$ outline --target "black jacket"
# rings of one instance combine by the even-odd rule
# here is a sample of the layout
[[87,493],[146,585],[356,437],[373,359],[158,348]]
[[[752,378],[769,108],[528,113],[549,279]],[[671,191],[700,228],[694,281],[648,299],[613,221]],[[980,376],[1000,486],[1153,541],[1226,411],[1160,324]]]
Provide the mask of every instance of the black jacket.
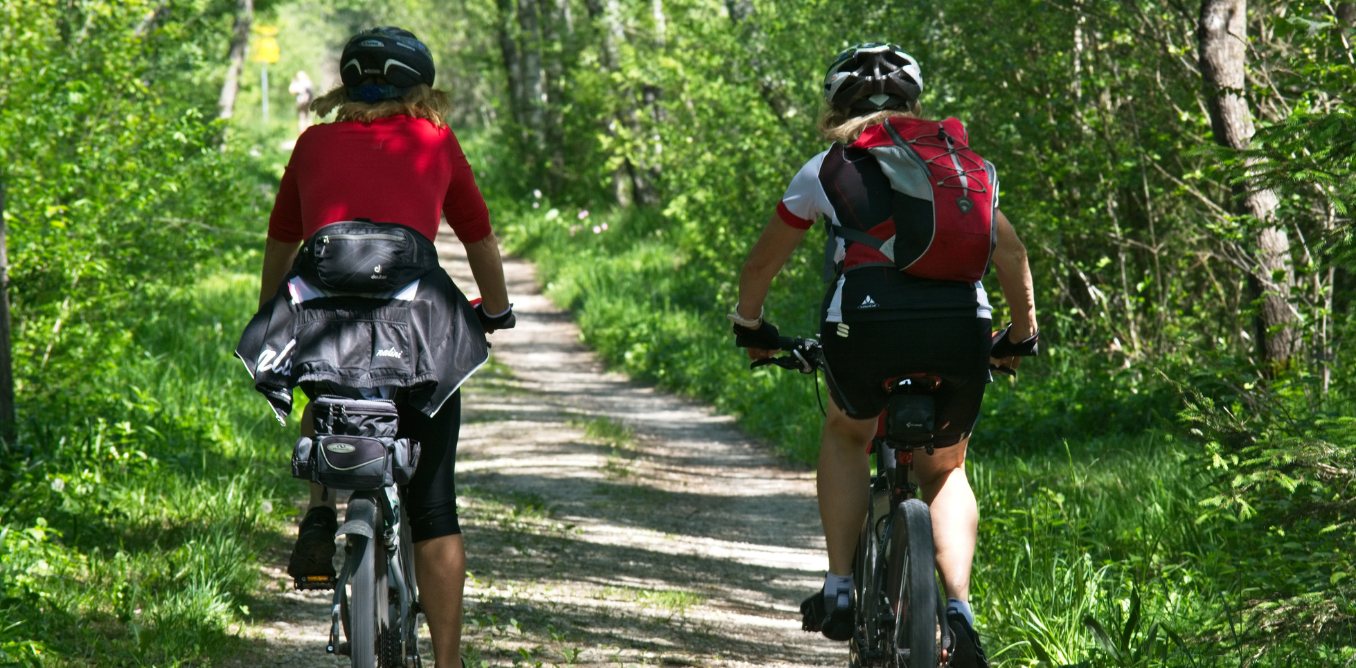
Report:
[[355,388],[391,386],[405,389],[406,402],[430,417],[489,357],[484,333],[471,305],[443,269],[437,268],[423,275],[411,292],[410,285],[387,296],[326,295],[292,270],[273,299],[250,320],[235,351],[255,380],[255,389],[265,395],[281,422],[292,409],[292,387],[299,386],[314,399],[316,383],[327,382],[337,386]]

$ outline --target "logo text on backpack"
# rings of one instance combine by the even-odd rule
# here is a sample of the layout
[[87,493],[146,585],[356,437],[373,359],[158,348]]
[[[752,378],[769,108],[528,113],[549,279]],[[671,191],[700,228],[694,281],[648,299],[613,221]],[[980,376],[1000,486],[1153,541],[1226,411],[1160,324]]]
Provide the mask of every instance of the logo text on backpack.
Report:
[[402,358],[402,352],[392,347],[391,348],[380,350],[376,353],[376,357],[387,357]]

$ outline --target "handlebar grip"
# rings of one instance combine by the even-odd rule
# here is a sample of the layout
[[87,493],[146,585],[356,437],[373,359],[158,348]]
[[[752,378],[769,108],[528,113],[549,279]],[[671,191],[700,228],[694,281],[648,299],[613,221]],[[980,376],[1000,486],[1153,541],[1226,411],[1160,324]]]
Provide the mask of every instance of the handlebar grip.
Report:
[[798,346],[799,340],[793,337],[778,336],[778,345],[780,350],[785,350],[787,351],[796,349]]

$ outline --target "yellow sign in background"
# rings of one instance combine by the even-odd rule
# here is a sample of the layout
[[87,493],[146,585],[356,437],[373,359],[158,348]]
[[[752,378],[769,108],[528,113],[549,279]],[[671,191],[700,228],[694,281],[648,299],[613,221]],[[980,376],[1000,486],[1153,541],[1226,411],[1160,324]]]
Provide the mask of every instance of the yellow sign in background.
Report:
[[269,64],[278,62],[280,55],[280,49],[276,37],[279,29],[275,26],[260,25],[254,28],[254,32],[258,35],[254,45],[254,54],[252,60],[255,62]]

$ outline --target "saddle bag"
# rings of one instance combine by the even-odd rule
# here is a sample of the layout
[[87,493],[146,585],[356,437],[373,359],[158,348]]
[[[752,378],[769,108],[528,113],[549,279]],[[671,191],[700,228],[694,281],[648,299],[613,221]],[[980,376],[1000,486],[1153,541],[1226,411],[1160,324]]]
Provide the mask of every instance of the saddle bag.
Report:
[[298,274],[308,281],[312,280],[332,291],[361,294],[386,292],[407,285],[438,266],[437,254],[432,242],[414,229],[395,223],[379,223],[360,219],[334,223],[324,226],[305,241],[299,252],[296,267]]
[[399,421],[397,408],[393,402],[386,400],[353,399],[334,395],[321,395],[311,405],[314,430],[317,435],[330,434],[379,438],[394,438],[398,430]]
[[900,446],[919,447],[928,447],[932,446],[935,421],[935,398],[930,394],[895,394],[890,396],[886,408],[885,435],[888,440]]
[[311,404],[316,437],[300,437],[295,443],[292,459],[293,476],[333,488],[360,491],[370,491],[394,484],[406,484],[411,480],[417,468],[421,452],[419,443],[406,438],[395,438],[398,428],[398,412],[393,402],[382,400],[364,400],[324,395]]

